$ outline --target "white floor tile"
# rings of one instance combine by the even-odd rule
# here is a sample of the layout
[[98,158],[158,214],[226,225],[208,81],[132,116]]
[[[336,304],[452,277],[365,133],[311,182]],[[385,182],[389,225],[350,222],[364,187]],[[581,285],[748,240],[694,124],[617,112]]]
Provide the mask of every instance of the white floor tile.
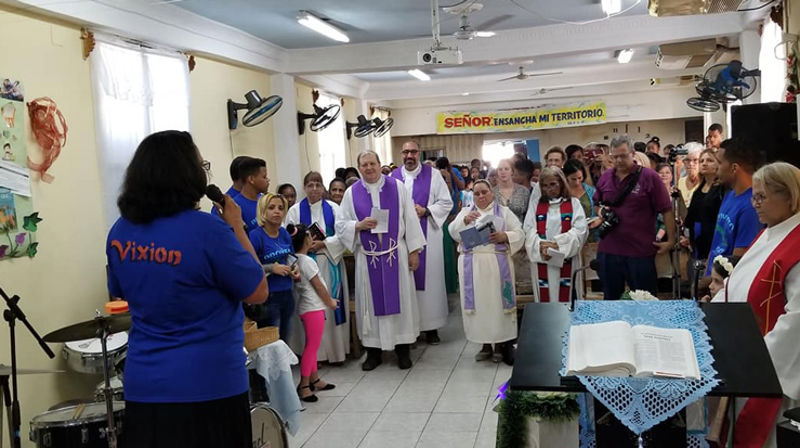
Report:
[[416,432],[420,435],[427,424],[431,414],[427,412],[413,413],[405,413],[383,412],[371,428],[370,432]]
[[444,395],[439,399],[433,412],[481,412],[485,410],[487,398],[486,396],[454,395]]
[[321,392],[317,394],[318,400],[317,402],[309,403],[303,403],[306,409],[305,413],[328,414],[334,411],[344,398],[340,396],[323,396]]
[[306,443],[302,445],[302,448],[329,448],[333,447],[340,448],[357,448],[364,437],[364,434],[359,433],[337,432],[327,432],[317,431]]
[[435,412],[431,415],[430,419],[425,427],[425,431],[436,432],[477,432],[479,431],[483,414],[478,412],[470,413],[443,413]]
[[345,412],[337,409],[320,427],[317,432],[329,433],[339,432],[356,433],[363,435],[366,434],[380,414],[376,412]]
[[471,447],[473,446],[477,436],[477,432],[465,432],[461,433],[449,432],[436,432],[424,431],[417,445],[417,448],[440,448]]
[[363,440],[359,448],[415,448],[420,437],[421,432],[379,432],[371,431]]

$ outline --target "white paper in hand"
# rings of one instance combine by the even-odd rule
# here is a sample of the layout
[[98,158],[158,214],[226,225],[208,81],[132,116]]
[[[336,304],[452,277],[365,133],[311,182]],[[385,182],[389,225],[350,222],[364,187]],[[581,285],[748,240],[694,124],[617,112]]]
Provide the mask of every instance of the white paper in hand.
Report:
[[377,226],[371,230],[371,233],[378,234],[387,233],[388,231],[389,209],[381,209],[377,207],[372,207],[370,218],[377,220]]
[[547,265],[560,268],[562,267],[565,259],[565,254],[556,250],[552,248],[547,248],[547,254],[551,257],[546,263]]

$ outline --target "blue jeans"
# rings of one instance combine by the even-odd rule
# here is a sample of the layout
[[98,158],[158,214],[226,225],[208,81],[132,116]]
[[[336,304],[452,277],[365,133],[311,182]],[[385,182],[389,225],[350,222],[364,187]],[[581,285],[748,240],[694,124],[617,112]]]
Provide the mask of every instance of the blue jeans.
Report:
[[657,274],[655,264],[655,256],[645,257],[631,257],[601,253],[597,253],[597,259],[600,264],[598,274],[601,281],[605,300],[618,300],[624,291],[626,281],[631,290],[646,290],[655,296],[657,292]]
[[257,320],[258,327],[274,326],[279,327],[279,333],[280,337],[284,342],[288,342],[290,331],[290,327],[295,310],[295,305],[292,290],[288,290],[274,292],[270,291],[269,296],[265,304],[265,308],[262,317]]

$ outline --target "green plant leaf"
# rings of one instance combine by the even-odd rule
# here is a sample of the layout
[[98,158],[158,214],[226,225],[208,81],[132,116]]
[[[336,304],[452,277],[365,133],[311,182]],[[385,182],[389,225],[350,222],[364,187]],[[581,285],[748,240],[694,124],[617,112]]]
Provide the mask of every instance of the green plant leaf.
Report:
[[38,212],[35,212],[32,214],[24,217],[24,221],[23,226],[24,229],[30,232],[36,232],[38,227],[38,223],[44,219],[38,217]]
[[32,258],[37,254],[38,250],[38,242],[32,242],[27,248],[26,252],[28,256],[28,257]]

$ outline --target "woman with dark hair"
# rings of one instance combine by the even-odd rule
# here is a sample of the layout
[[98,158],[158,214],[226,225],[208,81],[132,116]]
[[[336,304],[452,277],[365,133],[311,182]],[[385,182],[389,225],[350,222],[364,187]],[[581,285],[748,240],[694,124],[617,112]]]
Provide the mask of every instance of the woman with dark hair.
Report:
[[347,186],[345,182],[342,178],[336,177],[329,184],[328,192],[330,200],[336,204],[340,205],[344,195]]
[[217,204],[222,220],[198,210],[198,202],[204,194],[207,180],[200,154],[188,132],[165,131],[150,135],[141,142],[128,166],[118,202],[121,216],[111,228],[106,248],[109,293],[128,301],[132,320],[126,363],[125,382],[125,442],[128,447],[220,446],[246,448],[252,445],[248,393],[248,377],[245,365],[242,303],[257,304],[266,301],[268,291],[263,272],[245,232],[240,208],[228,195],[223,204]]
[[594,216],[594,208],[593,197],[595,192],[595,188],[587,184],[584,177],[585,169],[584,165],[578,159],[570,159],[565,164],[563,172],[566,178],[568,189],[571,197],[578,199],[583,209],[587,219]]
[[278,186],[277,193],[285,198],[288,204],[287,210],[293,206],[296,202],[297,198],[297,193],[295,187],[290,183],[285,183]]
[[[345,361],[350,348],[349,311],[349,284],[345,265],[343,259],[346,249],[335,229],[336,217],[339,213],[339,204],[323,199],[324,188],[321,173],[312,170],[303,178],[303,187],[306,197],[289,209],[285,220],[288,230],[290,225],[302,224],[307,228],[316,227],[319,231],[316,235],[312,233],[313,241],[308,252],[317,264],[319,275],[327,287],[331,297],[340,301],[340,309],[324,309],[324,333],[317,360],[340,364]],[[290,346],[298,353],[302,347],[302,331],[293,331]],[[295,299],[299,300],[298,292],[295,288]]]

